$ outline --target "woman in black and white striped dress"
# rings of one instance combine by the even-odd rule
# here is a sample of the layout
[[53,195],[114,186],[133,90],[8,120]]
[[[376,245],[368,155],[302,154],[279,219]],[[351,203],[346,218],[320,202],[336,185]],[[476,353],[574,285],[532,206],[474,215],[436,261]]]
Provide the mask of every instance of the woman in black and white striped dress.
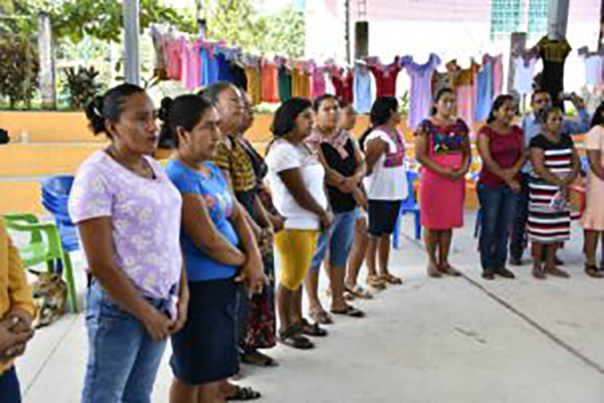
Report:
[[[555,253],[557,248],[561,243],[570,239],[570,229],[571,217],[569,207],[566,201],[568,197],[568,186],[576,179],[581,165],[570,134],[562,133],[564,115],[558,107],[551,107],[542,114],[542,134],[535,136],[530,143],[530,157],[533,168],[529,183],[529,209],[528,232],[529,238],[532,243],[532,252],[534,264],[533,269],[534,278],[543,279],[548,274],[560,277],[568,277],[567,273],[556,267],[555,262]],[[545,248],[545,262],[543,262],[543,248]]]

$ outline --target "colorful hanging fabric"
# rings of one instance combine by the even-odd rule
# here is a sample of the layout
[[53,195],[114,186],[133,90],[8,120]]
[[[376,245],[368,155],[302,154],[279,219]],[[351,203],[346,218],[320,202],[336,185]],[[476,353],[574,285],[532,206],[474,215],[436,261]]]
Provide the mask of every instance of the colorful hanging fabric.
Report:
[[411,90],[409,95],[410,101],[408,119],[408,127],[413,130],[418,126],[421,121],[429,117],[432,103],[432,83],[433,73],[437,67],[441,63],[441,59],[436,54],[431,53],[427,62],[421,65],[413,61],[412,56],[406,56],[401,59],[401,66],[404,67],[411,79]]
[[371,82],[370,72],[365,63],[357,62],[356,61],[354,69],[354,100],[353,104],[355,110],[359,113],[369,113],[372,105]]
[[266,62],[262,64],[262,83],[261,87],[262,91],[262,101],[274,103],[275,102],[279,102],[278,83],[278,69],[276,64],[272,62]]
[[353,72],[349,69],[346,70],[342,68],[338,67],[334,65],[330,67],[328,71],[331,77],[331,81],[335,90],[335,95],[340,99],[346,103],[352,103],[354,98],[353,92],[354,88],[354,83]]
[[392,64],[386,65],[378,63],[369,63],[369,68],[374,77],[376,84],[376,96],[380,97],[385,96],[396,96],[396,83],[399,72],[402,68],[400,64],[397,56]]

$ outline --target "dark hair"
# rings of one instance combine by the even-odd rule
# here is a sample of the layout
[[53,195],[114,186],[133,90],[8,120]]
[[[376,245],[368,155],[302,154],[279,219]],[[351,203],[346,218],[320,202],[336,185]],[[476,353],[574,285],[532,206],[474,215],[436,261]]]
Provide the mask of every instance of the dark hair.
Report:
[[223,92],[227,90],[232,88],[238,90],[240,90],[236,86],[229,82],[225,81],[219,81],[212,84],[199,92],[198,95],[204,96],[208,99],[214,104],[218,103],[218,99]]
[[160,108],[158,114],[159,119],[163,122],[160,132],[160,143],[165,148],[171,148],[170,145],[178,148],[178,136],[177,129],[181,128],[190,133],[200,121],[205,112],[213,106],[210,100],[201,96],[190,94],[182,95],[174,99],[167,97],[162,99]]
[[297,97],[293,97],[280,105],[275,113],[273,121],[270,129],[275,137],[281,137],[292,131],[295,127],[295,121],[298,116],[307,109],[312,107],[311,101],[305,98]]
[[146,92],[142,87],[127,83],[119,85],[108,90],[104,95],[95,97],[86,107],[85,112],[87,118],[89,122],[89,126],[95,136],[103,132],[111,139],[111,135],[106,128],[105,121],[118,122],[125,109],[125,103],[128,98],[133,95]]
[[515,100],[514,99],[511,95],[505,94],[501,95],[499,95],[494,101],[492,105],[491,110],[488,117],[486,121],[488,125],[489,124],[492,123],[496,120],[495,115],[496,112],[507,102],[512,102]]
[[543,125],[545,125],[549,116],[552,112],[557,111],[563,114],[563,113],[562,109],[558,106],[553,105],[541,111],[539,115],[539,122]]
[[604,122],[604,116],[603,118],[604,110],[604,102],[603,102],[599,104],[599,105],[596,109],[593,115],[591,123],[591,127],[597,126],[598,125],[602,125]]
[[364,150],[364,142],[366,138],[374,129],[376,127],[387,123],[394,113],[398,113],[398,100],[394,97],[377,97],[372,106],[370,113],[370,126],[362,135],[359,140],[360,145],[362,150]]
[[314,100],[313,107],[313,111],[318,112],[323,102],[327,100],[332,99],[340,106],[340,100],[335,96],[331,94],[325,94],[318,97]]
[[443,96],[447,94],[455,94],[453,90],[452,89],[448,87],[444,87],[439,90],[438,91],[433,101],[433,105],[431,111],[431,116],[436,115],[437,111],[437,109],[436,105]]
[[531,103],[533,103],[535,98],[538,94],[547,94],[549,97],[549,92],[544,89],[540,88],[536,88],[531,95]]

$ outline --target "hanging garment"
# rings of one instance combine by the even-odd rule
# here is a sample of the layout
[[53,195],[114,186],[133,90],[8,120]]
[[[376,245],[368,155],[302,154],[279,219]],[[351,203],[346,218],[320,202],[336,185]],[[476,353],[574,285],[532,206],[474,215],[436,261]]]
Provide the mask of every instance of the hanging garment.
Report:
[[379,97],[384,96],[396,96],[396,81],[401,68],[398,58],[395,58],[394,62],[388,65],[374,64],[370,64],[369,68],[375,79],[377,89],[375,95]]
[[193,91],[199,87],[201,82],[201,60],[200,49],[201,45],[198,43],[193,44],[187,43],[184,45],[183,54],[187,55],[183,57],[183,84],[189,91]]
[[292,71],[292,96],[299,97],[311,97],[311,78],[309,68],[306,64],[298,63]]
[[261,96],[262,101],[274,103],[279,102],[278,83],[278,69],[276,63],[267,62],[262,64],[262,70],[261,75],[262,79],[261,90],[262,98]]
[[260,64],[258,60],[249,58],[245,62],[245,73],[247,81],[247,91],[253,105],[258,105],[262,100],[262,80]]
[[244,91],[248,91],[248,81],[246,73],[244,69],[238,62],[234,61],[229,61],[228,63],[230,70],[232,79],[232,83],[240,89]]
[[151,25],[150,32],[155,52],[154,65],[154,75],[160,79],[164,80],[168,78],[168,73],[166,59],[166,51],[164,48],[164,41],[161,34],[155,25]]
[[215,56],[215,49],[214,45],[206,43],[202,45],[200,52],[201,56],[201,62],[202,66],[201,73],[201,86],[206,87],[218,81],[219,67],[218,63]]
[[492,97],[494,98],[502,94],[503,86],[503,56],[501,54],[493,57],[489,56],[492,62],[493,68],[493,90]]
[[369,113],[372,105],[371,82],[370,74],[366,64],[356,62],[354,69],[354,86],[353,90],[354,108],[358,113]]
[[594,54],[580,55],[585,65],[585,83],[588,85],[595,85],[602,84],[603,80],[603,59],[602,55]]
[[279,99],[281,103],[285,102],[291,98],[292,94],[292,74],[290,70],[283,63],[278,69],[278,89]]
[[325,68],[316,66],[314,63],[310,63],[311,83],[311,97],[314,98],[324,95],[326,91]]
[[216,55],[216,59],[218,67],[218,81],[222,81],[233,82],[233,78],[231,73],[231,69],[229,63],[226,59],[226,55],[219,50]]
[[476,75],[481,66],[472,61],[471,67],[467,69],[461,69],[457,71],[455,83],[456,99],[456,108],[457,116],[466,122],[469,127],[472,128],[475,120],[476,96]]
[[475,119],[478,121],[485,121],[488,117],[490,110],[491,104],[494,98],[494,87],[495,83],[494,76],[495,64],[497,60],[496,58],[489,55],[484,55],[482,69],[477,73],[476,84],[476,104]]
[[523,56],[519,56],[514,59],[515,66],[514,79],[514,89],[521,95],[526,95],[532,93],[533,88],[534,69],[537,59],[531,58],[533,59],[526,60]]
[[540,83],[540,87],[550,94],[553,104],[561,105],[562,101],[558,97],[563,91],[564,69],[565,60],[572,49],[569,43],[565,38],[558,40],[551,40],[545,35],[538,43],[536,47],[543,62],[544,68]]
[[353,103],[353,98],[354,80],[352,71],[348,70],[341,69],[334,66],[331,70],[331,80],[333,85],[335,89],[335,95],[343,101],[347,103]]
[[181,80],[182,74],[182,56],[181,47],[182,45],[180,39],[170,39],[165,42],[166,51],[167,49],[168,75],[169,79],[174,80]]
[[432,103],[432,83],[433,73],[438,65],[441,63],[441,59],[435,54],[431,53],[427,62],[421,65],[413,61],[412,56],[406,56],[402,58],[401,62],[411,79],[411,90],[409,95],[410,101],[408,117],[408,127],[413,130],[417,127],[419,123],[430,115],[430,110]]

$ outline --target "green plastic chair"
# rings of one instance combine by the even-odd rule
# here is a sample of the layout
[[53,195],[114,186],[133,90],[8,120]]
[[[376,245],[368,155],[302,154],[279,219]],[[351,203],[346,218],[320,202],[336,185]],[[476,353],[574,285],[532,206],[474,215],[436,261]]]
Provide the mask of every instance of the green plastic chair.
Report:
[[31,214],[8,214],[4,216],[8,229],[18,232],[26,232],[31,234],[30,241],[28,245],[19,249],[20,256],[25,267],[31,267],[42,263],[46,263],[50,272],[54,271],[54,261],[58,258],[62,263],[63,271],[68,290],[68,303],[71,312],[77,313],[77,296],[73,273],[72,265],[69,254],[64,251],[62,245],[58,229],[55,224],[47,223],[40,223],[37,217]]

